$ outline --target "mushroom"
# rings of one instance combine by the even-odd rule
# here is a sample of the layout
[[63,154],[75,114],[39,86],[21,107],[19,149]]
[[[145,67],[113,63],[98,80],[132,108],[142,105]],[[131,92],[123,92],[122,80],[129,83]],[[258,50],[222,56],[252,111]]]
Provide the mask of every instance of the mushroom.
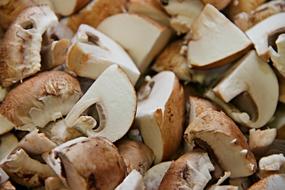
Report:
[[7,181],[8,183],[9,177],[5,171],[0,167],[0,188],[1,186],[1,185],[6,183]]
[[132,83],[134,86],[140,75],[140,73],[135,64],[129,56],[118,44],[108,37],[102,33],[91,27],[87,25],[81,25],[79,28],[77,33],[73,39],[74,43],[69,49],[67,56],[67,68],[72,72],[79,76],[88,78],[92,79],[96,79],[105,69],[111,65],[115,64],[119,65],[122,70],[126,72]]
[[36,187],[41,186],[43,181],[47,178],[55,175],[53,171],[51,170],[49,166],[29,157],[29,155],[22,149],[16,149],[15,152],[11,153],[6,159],[2,161],[1,166],[4,170],[10,176],[12,180],[19,184],[23,185],[27,187]]
[[61,178],[55,177],[48,177],[45,181],[45,190],[68,190],[67,187],[65,187],[60,179]]
[[260,180],[254,184],[250,187],[249,186],[248,190],[262,190],[280,190],[284,189],[285,183],[285,174],[273,174],[275,175],[271,175],[265,178]]
[[126,175],[126,167],[124,162],[117,149],[111,142],[104,138],[100,137],[92,137],[88,138],[82,137],[67,142],[53,149],[45,159],[48,164],[56,173],[60,178],[65,186],[72,190],[77,190],[98,189],[111,190],[113,189],[122,182]]
[[219,10],[222,10],[230,4],[232,0],[203,0],[201,1],[205,4],[209,4],[207,3],[211,4]]
[[276,52],[271,46],[270,49],[270,56],[273,63],[273,65],[284,78],[285,76],[285,33],[280,35],[279,35],[276,41],[276,47],[277,45],[278,52]]
[[211,162],[207,154],[203,152],[190,152],[192,153],[187,153],[182,156],[171,164],[170,168],[167,171],[163,178],[159,187],[159,190],[182,189],[192,189],[203,190],[211,179],[211,174],[209,173],[215,169]]
[[276,109],[278,101],[278,83],[277,78],[269,65],[257,56],[256,52],[252,50],[240,60],[238,61],[236,65],[213,89],[213,93],[209,92],[206,96],[221,106],[232,119],[239,123],[251,128],[259,128],[265,125],[272,117]]
[[134,88],[126,74],[122,71],[118,65],[112,65],[105,70],[92,85],[79,101],[76,103],[66,117],[64,121],[68,128],[73,128],[81,114],[89,108],[88,112],[96,117],[96,110],[99,117],[98,125],[95,124],[95,122],[91,122],[91,126],[83,127],[75,127],[86,136],[100,136],[105,137],[113,142],[117,141],[119,139],[125,135],[131,126],[133,122],[135,116],[136,108],[136,97]]
[[5,134],[0,136],[0,163],[18,146],[18,140],[15,136],[15,135],[11,133],[7,133]]
[[145,145],[143,143],[129,140],[121,140],[117,145],[117,147],[121,156],[122,156],[126,164],[128,172],[130,172],[133,170],[139,171],[141,175],[144,175],[147,170],[149,169],[152,164],[154,160],[154,155],[151,149]]
[[144,190],[145,188],[143,181],[143,177],[142,177],[141,173],[135,170],[132,170],[124,180],[121,184],[116,187],[115,190]]
[[59,1],[55,0],[50,0],[52,3],[54,7],[54,11],[58,14],[64,16],[68,16],[76,12],[82,8],[87,4],[88,4],[90,0],[63,0]]
[[[170,39],[172,32],[169,28],[158,23],[146,17],[144,17],[139,15],[123,13],[122,14],[118,14],[108,17],[100,23],[100,25],[96,28],[117,42],[127,51],[134,61],[141,72],[145,72],[147,68],[156,55],[164,48]],[[121,27],[123,23],[124,27]],[[143,38],[139,37],[143,35]]]
[[283,154],[272,154],[274,155],[265,156],[267,157],[262,157],[259,161],[259,169],[262,171],[278,171],[284,168],[283,171],[285,168],[285,158]]
[[9,181],[6,182],[2,184],[0,184],[0,190],[16,190],[16,189],[13,184]]
[[214,185],[212,186],[207,190],[239,190],[239,187],[230,185],[222,185],[216,186],[218,185]]
[[[219,66],[224,65],[233,61],[248,51],[251,46],[251,42],[244,33],[213,6],[209,4],[207,4],[200,15],[194,22],[191,27],[191,39],[188,45],[188,61],[191,67],[195,68],[211,68]],[[231,43],[227,42],[231,41]]]
[[80,86],[77,80],[64,72],[58,71],[49,71],[47,72],[43,72],[19,85],[9,92],[2,104],[0,106],[0,114],[7,118],[14,124],[17,129],[31,131],[38,127],[43,128],[50,122],[62,117],[68,113],[71,109],[73,105],[77,102],[81,95],[81,91]]
[[47,6],[41,7],[31,7],[24,10],[16,19],[6,32],[0,48],[0,82],[3,87],[7,87],[32,75],[33,75],[39,71],[41,66],[41,58],[40,53],[42,40],[42,36],[46,31],[49,28],[57,24],[57,18],[53,11]]
[[[171,155],[176,152],[180,144],[182,136],[184,119],[185,105],[184,91],[174,73],[168,71],[164,71],[156,75],[152,78],[153,84],[149,95],[144,99],[138,101],[137,113],[135,123],[139,127],[144,141],[146,145],[152,149],[155,155],[155,163],[159,163],[160,161],[169,159]],[[143,88],[139,90],[145,90]]]
[[236,125],[227,115],[220,111],[211,110],[207,110],[198,116],[190,123],[185,132],[184,135],[185,140],[190,144],[194,141],[198,145],[207,149],[213,153],[221,167],[226,171],[231,171],[231,178],[250,176],[256,171],[256,162],[255,158],[253,154],[249,149],[246,139],[242,133]]
[[172,162],[170,161],[165,161],[167,162],[162,162],[156,165],[151,168],[145,173],[144,178],[143,178],[146,189],[147,190],[156,190],[158,189],[161,182],[165,174],[169,168]]
[[203,4],[200,0],[168,0],[164,1],[160,1],[163,7],[170,16],[171,14],[170,23],[171,27],[176,31],[178,35],[189,32],[191,28],[191,26],[194,21],[202,11],[204,5]]
[[269,38],[273,35],[277,33],[281,33],[285,31],[284,29],[285,25],[285,21],[284,16],[285,18],[285,13],[279,13],[265,19],[246,31],[246,33],[249,38],[253,43],[257,52],[257,54],[265,60],[267,61],[270,57]]
[[15,126],[15,125],[4,116],[0,113],[0,121],[1,125],[0,130],[0,135],[2,135],[12,130]]

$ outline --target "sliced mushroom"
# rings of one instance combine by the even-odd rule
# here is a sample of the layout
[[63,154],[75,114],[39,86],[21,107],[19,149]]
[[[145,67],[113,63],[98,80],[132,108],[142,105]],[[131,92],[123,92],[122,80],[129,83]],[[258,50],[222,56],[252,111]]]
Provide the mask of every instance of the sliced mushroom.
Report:
[[108,37],[102,33],[91,27],[87,25],[81,25],[79,28],[77,33],[73,40],[75,42],[70,48],[67,54],[67,65],[68,69],[74,73],[79,76],[88,78],[95,79],[108,67],[114,64],[118,64],[122,70],[126,72],[132,83],[134,86],[140,75],[140,73],[135,64],[129,56],[118,44]]
[[245,177],[241,178],[233,178],[229,180],[229,184],[234,186],[238,186],[239,188],[239,190],[247,190],[251,184],[251,182],[249,178]]
[[153,82],[153,85],[149,95],[145,99],[138,101],[138,104],[136,118],[136,125],[139,126],[145,144],[149,146],[153,151],[155,155],[155,163],[158,163],[163,160],[169,159],[171,155],[176,152],[180,144],[182,138],[184,118],[185,106],[185,102],[184,93],[183,89],[175,75],[175,74],[169,71],[164,71],[156,75],[152,78]]
[[57,24],[57,18],[53,11],[49,9],[46,5],[42,7],[31,7],[24,10],[16,19],[6,32],[0,48],[0,82],[3,87],[7,87],[32,75],[33,75],[39,71],[41,66],[41,58],[40,53],[42,40],[42,36],[47,29]]
[[76,12],[86,5],[91,0],[63,0],[59,1],[55,0],[49,0],[53,3],[54,7],[54,11],[58,14],[62,15],[63,16],[68,16]]
[[129,140],[121,140],[117,145],[119,152],[123,158],[126,164],[129,173],[133,170],[135,170],[141,173],[141,175],[144,175],[147,170],[149,169],[152,164],[154,160],[154,155],[151,149],[145,145],[143,143]]
[[205,4],[209,4],[207,3],[211,4],[219,10],[221,10],[228,6],[231,2],[233,0],[203,0],[201,1]]
[[269,156],[263,157],[259,160],[259,169],[262,171],[277,171],[281,170],[282,167],[285,168],[285,158],[283,154],[274,154]]
[[15,149],[18,145],[18,140],[15,136],[15,135],[11,133],[7,133],[1,136],[0,137],[0,163]]
[[0,190],[16,190],[15,186],[9,181],[6,182],[2,184],[0,184]]
[[160,190],[183,189],[183,188],[188,189],[192,189],[203,190],[211,179],[211,174],[209,173],[215,169],[211,162],[207,154],[202,152],[193,152],[191,153],[187,153],[180,157],[180,158],[173,162],[163,178],[159,187]]
[[0,167],[0,188],[1,186],[1,185],[6,183],[7,181],[8,183],[9,177],[5,171]]
[[15,125],[4,116],[1,114],[0,115],[0,121],[1,125],[0,130],[0,135],[2,135],[12,130],[15,126]]
[[46,159],[46,161],[54,170],[68,188],[69,189],[73,190],[102,189],[111,190],[113,189],[122,182],[126,175],[126,168],[125,164],[116,147],[109,141],[104,138],[98,137],[92,137],[88,138],[82,137],[67,142],[57,147],[50,153]]
[[238,61],[236,66],[225,76],[213,90],[214,94],[208,93],[206,96],[224,108],[227,114],[231,116],[235,121],[251,128],[259,128],[265,125],[272,117],[276,109],[278,101],[278,83],[277,78],[269,65],[260,58],[257,55],[255,51],[251,51],[239,61]]
[[253,154],[249,149],[249,147],[243,134],[232,120],[222,112],[220,112],[213,110],[207,110],[194,119],[187,128],[184,134],[184,137],[187,142],[191,144],[193,140],[198,145],[203,146],[207,145],[205,148],[207,149],[209,147],[213,153],[221,167],[226,171],[231,171],[231,178],[239,177],[243,177],[252,175],[256,170],[256,162],[255,158]]
[[60,118],[68,113],[71,109],[73,105],[77,102],[81,95],[81,91],[80,86],[77,80],[69,75],[63,72],[59,71],[51,71],[47,72],[43,72],[19,85],[15,89],[11,90],[3,102],[0,107],[0,113],[7,118],[14,124],[17,129],[22,130],[26,130],[31,131],[37,127],[42,128],[51,121],[55,121],[56,119]]
[[239,190],[239,187],[230,185],[222,185],[216,186],[218,185],[214,185],[212,186],[207,190]]
[[283,190],[285,185],[285,174],[274,174],[276,175],[271,175],[257,182],[249,188],[247,189],[250,190]]
[[285,33],[280,35],[279,34],[277,41],[276,39],[276,43],[275,41],[278,51],[277,53],[271,46],[270,49],[270,56],[273,63],[273,65],[284,78],[285,76]]
[[[251,47],[251,42],[242,31],[229,20],[220,12],[213,6],[209,4],[207,4],[199,16],[191,26],[192,35],[188,45],[188,61],[191,67],[204,68],[211,68],[226,64],[231,62],[239,57],[249,50],[248,49]],[[227,42],[231,41],[231,43]]]
[[68,190],[67,187],[65,187],[60,179],[61,178],[55,177],[48,177],[45,181],[45,190]]
[[143,181],[143,177],[142,177],[141,173],[135,170],[132,170],[124,180],[121,184],[116,187],[115,190],[144,190],[145,188]]
[[[133,59],[140,71],[143,73],[147,68],[156,55],[163,49],[170,39],[172,32],[169,28],[162,25],[146,17],[141,16],[133,14],[125,14],[117,14],[109,17],[102,21],[98,27],[98,30],[102,32],[120,44],[129,54]],[[124,27],[121,27],[123,23]]]
[[285,21],[284,16],[285,18],[285,13],[279,13],[265,19],[246,31],[246,33],[249,38],[253,43],[257,52],[257,54],[265,60],[267,61],[270,57],[269,52],[269,46],[270,46],[269,42],[269,38],[273,35],[277,33],[281,33],[285,31],[284,26],[285,28]]

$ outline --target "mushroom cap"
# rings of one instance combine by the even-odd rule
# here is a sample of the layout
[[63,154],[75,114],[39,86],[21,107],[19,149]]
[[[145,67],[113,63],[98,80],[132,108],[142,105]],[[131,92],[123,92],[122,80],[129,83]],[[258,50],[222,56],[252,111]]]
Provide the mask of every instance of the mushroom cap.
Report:
[[250,190],[283,190],[285,185],[285,175],[283,174],[273,174],[257,182],[247,189]]

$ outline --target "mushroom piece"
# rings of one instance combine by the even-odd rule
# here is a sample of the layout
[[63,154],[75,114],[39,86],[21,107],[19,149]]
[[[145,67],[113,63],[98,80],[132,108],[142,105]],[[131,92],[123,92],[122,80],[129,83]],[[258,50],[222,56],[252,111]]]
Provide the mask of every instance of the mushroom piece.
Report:
[[[246,52],[248,51],[251,46],[251,42],[244,33],[213,6],[209,4],[207,4],[200,15],[194,22],[191,27],[192,35],[188,45],[188,61],[191,67],[195,68],[211,68],[223,65],[231,62],[238,58]],[[230,41],[233,43],[228,43]]]
[[71,109],[73,105],[77,102],[81,95],[81,91],[80,86],[77,80],[64,72],[58,71],[49,71],[41,73],[19,85],[9,92],[2,104],[0,106],[0,114],[1,114],[14,124],[17,129],[31,131],[35,129],[36,127],[43,128],[50,122],[62,117],[68,113]]
[[[141,72],[145,72],[147,68],[156,55],[164,48],[170,39],[172,32],[169,28],[158,23],[146,17],[141,16],[133,14],[123,13],[125,14],[118,14],[108,17],[100,23],[100,25],[96,28],[117,42],[127,51],[134,61]],[[123,23],[124,27],[121,27]]]
[[40,71],[41,64],[41,58],[40,53],[42,41],[42,36],[47,30],[49,28],[57,24],[57,18],[53,11],[47,6],[41,7],[31,7],[24,10],[16,19],[6,32],[0,48],[0,82],[3,87],[7,87],[32,75]]
[[9,181],[6,182],[2,184],[0,184],[0,190],[16,190],[16,189],[13,184]]
[[246,139],[242,133],[233,121],[224,113],[213,110],[207,110],[194,119],[189,125],[184,133],[184,137],[186,141],[190,144],[194,141],[198,145],[207,149],[211,149],[209,151],[214,153],[214,157],[215,157],[222,168],[226,171],[231,172],[231,178],[250,176],[256,171],[256,162],[255,158],[253,154],[249,149]]
[[222,10],[230,4],[232,0],[203,0],[201,1],[205,4],[209,4],[207,3],[211,4],[219,10]]
[[66,117],[65,119],[65,123],[68,127],[73,128],[81,114],[89,108],[88,112],[92,115],[97,110],[99,117],[98,125],[92,126],[95,122],[91,122],[91,126],[87,127],[77,127],[84,135],[91,136],[100,136],[105,137],[113,142],[116,141],[125,135],[131,126],[133,122],[135,116],[136,108],[136,97],[135,90],[129,79],[125,73],[120,69],[118,65],[112,65],[105,70],[97,79],[83,96],[73,107]]
[[60,178],[65,186],[72,190],[77,190],[98,189],[111,190],[113,189],[122,182],[126,175],[127,171],[125,164],[117,149],[111,142],[104,138],[100,137],[92,137],[88,138],[83,137],[72,140],[60,145],[51,151],[45,159],[49,165],[56,173]]
[[[175,75],[175,74],[169,71],[165,71],[159,73],[152,78],[153,84],[150,92],[148,96],[144,99],[138,101],[137,113],[135,123],[139,127],[145,144],[152,149],[155,155],[155,163],[158,163],[163,160],[169,159],[171,155],[175,153],[179,146],[182,138],[184,118],[185,106],[185,102],[184,93],[183,89]],[[145,89],[141,87],[140,91],[144,91]]]
[[190,152],[192,153],[187,153],[182,156],[171,164],[170,168],[167,171],[163,178],[159,187],[159,190],[183,189],[183,188],[187,189],[191,189],[202,190],[206,187],[207,183],[211,180],[211,176],[210,172],[214,170],[214,167],[211,162],[207,154],[203,152]]
[[145,188],[143,181],[143,177],[142,177],[141,173],[135,170],[132,170],[124,180],[121,184],[116,187],[115,190],[144,190]]
[[134,86],[139,77],[140,73],[135,64],[129,56],[118,44],[108,37],[102,33],[91,27],[87,25],[81,25],[79,28],[77,33],[73,39],[74,43],[69,49],[67,56],[67,68],[72,72],[79,76],[88,78],[95,79],[109,66],[115,64],[119,65],[122,70],[127,74],[131,81]]
[[265,125],[272,117],[276,109],[278,101],[279,91],[277,78],[270,66],[260,58],[257,56],[256,52],[252,50],[248,54],[238,61],[236,65],[219,83],[213,90],[214,93],[209,92],[206,96],[215,102],[223,108],[229,116],[237,122],[251,128],[259,128]]
[[0,167],[0,188],[1,186],[1,185],[7,182],[8,182],[9,178],[8,174]]
[[0,137],[0,163],[18,146],[18,139],[16,138],[14,134],[10,133],[7,133],[1,136]]
[[285,185],[285,174],[273,174],[275,175],[271,175],[257,182],[251,186],[248,190],[274,190],[283,190]]
[[58,14],[64,16],[68,16],[76,12],[82,8],[87,4],[88,4],[90,0],[63,0],[59,1],[55,0],[49,0],[53,3],[54,9],[54,11]]
[[1,114],[0,115],[0,121],[1,125],[0,130],[0,135],[2,135],[12,130],[15,126],[15,125],[4,116]]
[[65,187],[60,179],[61,178],[55,177],[48,177],[45,181],[45,190],[68,190],[67,187]]
[[154,160],[154,155],[151,149],[144,144],[143,143],[129,140],[121,140],[117,145],[117,147],[121,156],[122,156],[126,164],[128,172],[130,172],[133,170],[139,171],[141,175],[144,175],[147,170],[149,169],[152,164]]
[[158,189],[161,182],[165,174],[169,168],[172,162],[170,161],[166,161],[168,162],[162,162],[156,165],[151,168],[145,173],[144,178],[143,178],[146,189],[147,190],[156,190]]
[[285,31],[284,26],[285,28],[285,21],[284,16],[285,18],[285,13],[279,13],[265,19],[246,31],[246,33],[249,38],[253,43],[257,52],[257,54],[265,60],[267,61],[270,57],[269,39],[272,35],[284,32]]
[[239,190],[239,187],[230,185],[215,185],[211,186],[208,190]]
[[285,76],[285,33],[280,35],[279,35],[275,43],[277,43],[276,44],[278,51],[277,53],[271,46],[270,49],[270,56],[273,63],[273,65],[284,78]]
[[284,168],[283,171],[285,168],[285,158],[283,154],[272,154],[274,155],[265,156],[267,157],[262,157],[259,161],[259,169],[262,171],[278,171]]
[[36,187],[41,186],[43,181],[47,178],[55,175],[53,171],[51,170],[49,166],[31,158],[29,156],[23,149],[17,149],[17,150],[9,155],[6,159],[2,161],[1,166],[4,170],[10,176],[12,180],[19,184],[23,185],[27,187]]

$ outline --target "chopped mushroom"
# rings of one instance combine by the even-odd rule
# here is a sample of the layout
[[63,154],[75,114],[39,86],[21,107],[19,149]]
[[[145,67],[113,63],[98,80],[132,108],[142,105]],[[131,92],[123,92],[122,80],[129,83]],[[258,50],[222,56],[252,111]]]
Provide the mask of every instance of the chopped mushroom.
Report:
[[16,190],[16,189],[13,184],[9,181],[6,182],[2,184],[0,184],[0,190]]
[[8,182],[9,178],[8,174],[0,167],[0,185],[6,183],[4,182]]
[[145,188],[143,181],[143,177],[142,177],[141,173],[135,170],[132,170],[126,177],[122,183],[115,188],[115,190],[144,190]]
[[251,186],[248,190],[283,190],[285,185],[285,174],[273,174],[275,175],[271,175],[257,182]]
[[230,185],[218,185],[220,186],[213,185],[215,186],[211,186],[208,190],[239,190],[239,187]]
[[18,146],[18,140],[14,134],[10,133],[6,133],[6,134],[0,136],[0,163]]
[[91,0],[60,0],[62,1],[54,0],[50,0],[52,3],[54,7],[54,11],[58,14],[62,15],[63,16],[68,16],[76,12],[86,5]]
[[219,10],[221,10],[228,6],[231,2],[233,0],[203,0],[201,1],[205,4],[209,4],[207,3],[211,4]]
[[285,158],[283,154],[274,154],[269,156],[263,157],[259,160],[259,169],[263,171],[279,171],[284,165],[285,167]]
[[279,72],[284,78],[285,76],[285,34],[282,34],[278,36],[278,38],[275,43],[276,43],[277,48],[278,52],[276,52],[271,46],[270,49],[270,53],[271,59],[273,63],[273,65]]

